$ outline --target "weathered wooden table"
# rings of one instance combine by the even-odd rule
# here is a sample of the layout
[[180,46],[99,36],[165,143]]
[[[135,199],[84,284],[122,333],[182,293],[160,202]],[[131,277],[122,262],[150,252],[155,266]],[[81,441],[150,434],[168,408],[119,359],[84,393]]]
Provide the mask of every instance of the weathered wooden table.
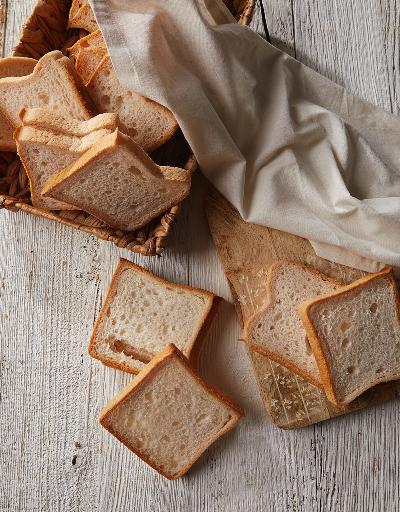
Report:
[[[193,197],[187,201],[166,254],[160,259],[141,258],[72,229],[19,213],[0,211],[0,511],[101,511],[192,512],[319,511],[398,511],[400,506],[400,404],[395,401],[302,430],[282,432],[267,421],[240,334],[226,281],[211,242],[202,206],[205,187],[200,175],[195,177]],[[118,257],[125,256],[170,279],[211,289],[227,299],[212,329],[202,360],[202,375],[237,399],[248,414],[239,428],[212,447],[190,473],[182,480],[170,483],[157,475],[99,427],[97,417],[101,408],[131,377],[103,366],[87,356],[87,342]],[[390,112],[399,112],[399,11],[396,0],[266,0],[258,4],[251,27],[265,35],[265,20],[273,43],[308,65]],[[4,38],[5,54],[9,53],[35,0],[0,0],[0,13],[7,14]]]

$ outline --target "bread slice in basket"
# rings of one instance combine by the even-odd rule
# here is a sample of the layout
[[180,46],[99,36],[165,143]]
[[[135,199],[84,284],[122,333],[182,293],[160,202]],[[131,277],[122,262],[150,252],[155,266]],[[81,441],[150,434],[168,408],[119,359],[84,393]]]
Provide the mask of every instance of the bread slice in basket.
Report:
[[400,379],[400,315],[399,294],[392,270],[387,268],[381,272],[367,276],[330,294],[304,302],[298,308],[318,364],[325,391],[329,400],[338,405],[349,403],[369,388],[379,383]]
[[221,299],[208,291],[172,283],[156,276],[141,267],[122,258],[115,272],[99,317],[96,323],[90,343],[89,350],[90,355],[100,360],[106,365],[132,373],[136,373],[170,342],[174,343],[190,361],[192,365],[196,366],[199,353]]
[[268,275],[268,303],[265,308],[253,315],[249,320],[245,328],[245,339],[250,348],[268,357],[298,374],[303,378],[316,386],[323,387],[320,373],[307,336],[296,307],[306,299],[334,291],[341,286],[338,282],[303,265],[287,261],[280,261],[270,267]]
[[191,173],[183,169],[157,166],[135,142],[117,129],[114,133],[105,136],[75,162],[47,181],[42,192],[43,196],[71,204],[89,213],[109,226],[122,231],[133,231],[145,225],[160,214],[177,204],[187,197],[190,191]]
[[[69,30],[74,28],[86,30],[88,32],[93,32],[99,29],[99,27],[96,21],[95,16],[91,7],[87,2],[83,2],[79,0],[72,7],[70,13],[68,25]],[[81,5],[80,9],[77,5]]]
[[[32,73],[34,68],[37,64],[37,60],[31,58],[21,57],[10,57],[6,58],[0,59],[0,79],[11,77],[19,77],[26,76]],[[0,151],[8,151],[12,152],[16,150],[15,142],[12,135],[13,133],[13,125],[7,118],[0,114]]]
[[168,109],[132,91],[125,89],[120,83],[109,56],[105,56],[93,75],[87,86],[90,95],[98,112],[114,112],[118,114],[122,131],[128,135],[147,152],[151,152],[163,144],[172,137],[178,127],[175,117]]
[[[66,202],[42,195],[42,189],[47,180],[75,161],[99,140],[109,133],[110,129],[98,129],[81,137],[48,131],[30,126],[19,126],[14,133],[18,154],[29,178],[32,204],[37,207],[49,210],[71,210],[79,208]],[[91,120],[86,123],[95,124]]]
[[101,425],[144,461],[166,478],[175,479],[184,475],[210,445],[237,425],[243,414],[242,410],[230,400],[209,385],[191,368],[186,359],[174,345],[170,344],[146,366],[144,370],[109,403],[102,412],[100,418]]
[[99,65],[102,60],[108,53],[107,49],[103,47],[93,47],[91,46],[86,48],[81,48],[78,54],[77,53],[75,64],[76,70],[82,81],[85,86],[89,83],[92,77],[96,71]]
[[57,113],[80,120],[90,119],[92,115],[82,96],[75,79],[73,65],[61,52],[55,51],[47,54],[39,60],[30,75],[21,77],[10,77],[0,79],[0,114],[8,120],[11,132],[8,136],[12,137],[12,133],[20,124],[20,113],[23,108],[40,107],[45,107]]
[[105,41],[100,30],[91,33],[86,36],[81,38],[71,47],[67,50],[69,55],[72,59],[76,59],[77,56],[82,49],[93,48],[107,48]]

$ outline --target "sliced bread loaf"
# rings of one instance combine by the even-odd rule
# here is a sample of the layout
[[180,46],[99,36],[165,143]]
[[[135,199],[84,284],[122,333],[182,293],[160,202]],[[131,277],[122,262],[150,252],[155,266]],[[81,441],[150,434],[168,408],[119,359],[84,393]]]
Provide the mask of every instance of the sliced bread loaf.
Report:
[[392,269],[386,268],[381,272],[369,275],[333,293],[307,301],[299,306],[299,312],[307,333],[318,364],[325,391],[329,400],[338,405],[349,403],[369,388],[379,383],[400,379],[400,313],[399,295]]
[[176,479],[184,475],[210,445],[223,435],[235,427],[243,415],[242,410],[230,400],[206,383],[190,366],[185,358],[175,346],[170,343],[165,350],[154,358],[139,375],[112,400],[101,413],[100,424],[127,447],[153,468],[168,479]]
[[0,79],[0,113],[7,118],[14,130],[20,123],[19,115],[22,108],[45,107],[57,113],[80,120],[91,119],[91,114],[80,94],[73,75],[70,70],[70,60],[59,51],[55,51],[47,54],[39,60],[32,73],[27,76]]
[[[93,32],[99,29],[99,27],[96,21],[95,16],[91,7],[88,3],[84,3],[72,17],[70,14],[68,25],[68,29],[72,29],[74,28],[86,30],[88,32]],[[75,7],[71,12],[75,13]]]
[[245,340],[252,349],[288,368],[316,386],[322,387],[322,380],[304,328],[298,314],[297,306],[306,299],[331,292],[337,289],[339,284],[326,276],[297,263],[281,261],[274,264],[270,267],[268,275],[268,304],[264,309],[254,315],[248,322],[245,329]]
[[105,129],[95,131],[81,138],[42,130],[28,126],[19,126],[14,133],[18,154],[29,178],[32,204],[37,207],[52,210],[73,210],[78,208],[65,202],[42,196],[43,184],[52,176],[75,161],[98,140],[111,132]]
[[107,48],[105,41],[100,30],[91,33],[84,37],[79,39],[74,45],[67,50],[71,58],[75,59],[81,50],[86,48],[95,47]]
[[37,108],[27,109],[23,108],[20,114],[21,123],[25,126],[29,126],[51,132],[64,134],[72,136],[82,137],[88,135],[93,132],[99,130],[105,130],[114,131],[118,126],[118,120],[117,115],[112,113],[100,114],[86,121],[81,121],[67,117],[61,113],[57,113],[45,108]]
[[99,112],[117,112],[121,125],[122,131],[128,135],[147,152],[151,152],[171,138],[177,129],[178,125],[172,113],[164,107],[134,92],[122,87],[114,70],[110,57],[106,55],[99,65],[88,84],[88,91],[95,105]]
[[108,53],[107,49],[103,47],[89,47],[85,48],[82,48],[77,55],[75,64],[76,70],[82,81],[85,86],[89,83],[92,77],[99,65],[102,60]]
[[[15,77],[19,77],[28,75],[32,73],[34,68],[37,63],[37,60],[23,57],[9,57],[7,58],[0,59],[0,78]],[[0,114],[0,151],[9,151],[11,152],[16,151],[16,146],[12,135],[13,133],[13,125],[8,119]]]
[[175,284],[160,278],[127,260],[121,259],[114,275],[99,317],[96,323],[89,347],[89,354],[109,366],[135,374],[171,341],[187,356],[192,365],[196,366],[199,352],[217,309],[220,299],[209,291]]
[[43,189],[43,195],[71,204],[87,212],[115,229],[125,231],[133,231],[145,225],[160,214],[182,201],[189,194],[191,178],[190,172],[183,169],[159,168],[134,141],[117,130],[99,141],[73,164],[48,180]]

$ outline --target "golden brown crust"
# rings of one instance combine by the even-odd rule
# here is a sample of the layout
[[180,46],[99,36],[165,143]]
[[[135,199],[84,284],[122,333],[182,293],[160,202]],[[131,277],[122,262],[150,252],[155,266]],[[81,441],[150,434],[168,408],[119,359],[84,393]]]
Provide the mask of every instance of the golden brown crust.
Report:
[[281,357],[281,355],[269,350],[263,346],[251,341],[249,333],[253,323],[257,321],[259,315],[264,314],[275,306],[275,298],[272,292],[272,286],[274,282],[277,269],[288,265],[292,265],[302,269],[336,286],[343,286],[339,282],[319,272],[314,269],[302,264],[288,260],[282,260],[272,263],[268,270],[267,282],[268,296],[268,301],[265,307],[253,314],[245,324],[244,333],[244,339],[247,345],[253,350],[267,357],[292,371],[308,382],[322,389],[323,385],[322,379],[318,380],[315,376],[309,373],[292,362]]
[[[101,425],[105,428],[129,449],[155,470],[168,479],[173,480],[183,476],[193,465],[209,446],[225,433],[233,429],[244,414],[243,410],[222,393],[211,386],[202,379],[193,369],[186,358],[173,344],[169,344],[163,351],[156,355],[137,377],[112,399],[102,411],[99,420]],[[209,393],[231,408],[237,414],[237,418],[232,418],[216,435],[201,446],[191,462],[186,466],[177,474],[169,474],[164,469],[148,459],[145,454],[136,449],[127,439],[122,439],[106,421],[109,413],[110,413],[134,393],[138,392],[151,378],[156,372],[172,358],[178,358],[186,369],[197,382],[201,386]]]
[[328,361],[327,352],[327,348],[324,343],[319,337],[311,316],[311,309],[315,306],[329,300],[334,297],[339,297],[348,292],[363,286],[365,284],[385,276],[389,279],[394,288],[397,305],[397,311],[400,316],[400,303],[398,289],[393,274],[393,269],[390,267],[385,267],[382,271],[368,275],[348,285],[342,287],[336,291],[304,302],[298,306],[298,312],[305,328],[320,372],[323,386],[328,399],[336,405],[344,405],[350,402],[369,388],[379,383],[387,381],[389,379],[378,379],[366,387],[359,389],[350,395],[344,400],[340,400],[334,382]]
[[[125,362],[117,362],[104,356],[96,350],[96,339],[110,302],[115,293],[115,286],[124,270],[131,269],[142,273],[163,285],[177,289],[183,289],[194,292],[200,292],[210,300],[210,304],[208,309],[204,315],[204,320],[198,331],[195,335],[188,351],[188,358],[193,365],[197,367],[198,358],[205,339],[218,308],[219,304],[222,299],[209,291],[185,285],[176,284],[160,277],[128,260],[121,258],[115,271],[111,281],[102,307],[94,328],[89,345],[89,355],[99,360],[106,365],[129,373],[136,374],[140,372],[142,368],[132,368]],[[132,365],[136,362],[133,358]]]

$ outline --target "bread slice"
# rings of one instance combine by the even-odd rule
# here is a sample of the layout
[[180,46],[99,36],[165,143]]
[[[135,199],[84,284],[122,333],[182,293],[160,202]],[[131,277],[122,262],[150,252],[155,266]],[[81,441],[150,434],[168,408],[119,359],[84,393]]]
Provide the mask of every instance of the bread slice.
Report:
[[120,120],[122,131],[128,135],[147,152],[151,152],[171,138],[177,129],[178,125],[172,113],[164,107],[134,92],[122,87],[114,70],[110,57],[106,55],[101,62],[88,84],[88,91],[95,105],[99,112],[116,112]]
[[97,30],[91,33],[84,37],[80,39],[71,47],[67,50],[70,57],[75,59],[81,50],[81,49],[97,47],[103,48],[107,48],[106,43],[102,35],[101,30]]
[[[7,58],[0,59],[0,78],[25,76],[31,74],[38,60],[24,57],[9,57]],[[12,135],[13,133],[13,126],[5,117],[0,114],[0,151],[8,151],[12,152],[16,151],[16,146]]]
[[54,51],[47,54],[39,60],[33,71],[30,75],[22,77],[13,77],[0,79],[0,112],[9,122],[14,131],[20,123],[19,115],[22,108],[45,107],[58,113],[80,120],[91,119],[91,114],[80,94],[70,68],[71,64],[68,58],[58,51]]
[[69,19],[73,19],[78,13],[81,8],[86,5],[88,5],[88,0],[73,0],[70,8],[69,15]]
[[400,379],[400,329],[399,294],[391,267],[363,278],[331,294],[304,302],[299,307],[299,312],[307,333],[319,367],[325,391],[329,400],[338,405],[349,403],[369,388],[383,382]]
[[37,108],[27,109],[23,108],[20,114],[21,123],[25,126],[29,126],[47,131],[73,136],[82,137],[88,135],[93,132],[99,130],[105,130],[114,131],[118,126],[118,120],[117,115],[112,113],[100,114],[86,121],[81,121],[67,117],[59,113],[43,108]]
[[220,301],[219,297],[207,291],[172,283],[158,277],[139,266],[122,258],[115,272],[99,317],[96,323],[89,346],[89,354],[109,366],[131,373],[138,373],[151,358],[165,347],[169,342],[173,342],[184,354],[193,366],[197,365],[198,356]]
[[100,423],[105,428],[129,449],[162,475],[169,479],[176,479],[184,475],[210,445],[237,425],[243,414],[242,410],[230,400],[209,385],[192,369],[183,355],[173,344],[169,344],[166,349],[154,358],[138,376],[115,397],[103,410],[100,417]]
[[[79,8],[79,10],[72,17],[70,16],[68,24],[68,29],[73,29],[73,28],[86,30],[88,32],[93,32],[99,29],[95,16],[91,7],[89,4],[86,3]],[[72,11],[75,12],[75,7]]]
[[17,150],[29,179],[30,184],[32,204],[37,207],[52,210],[71,210],[78,209],[77,207],[55,199],[41,196],[43,184],[52,176],[75,161],[98,140],[111,132],[105,129],[95,131],[83,137],[75,137],[43,130],[27,126],[19,126],[14,133],[17,146]]
[[48,180],[42,192],[45,197],[50,197],[73,205],[84,210],[113,228],[124,231],[133,231],[145,225],[160,214],[182,201],[189,194],[191,181],[190,172],[183,169],[158,167],[133,140],[117,131],[106,136],[85,153],[76,162]]
[[108,54],[107,48],[101,47],[90,47],[86,48],[82,48],[77,55],[75,64],[76,70],[82,81],[85,86],[88,84],[103,58]]
[[268,275],[268,305],[250,318],[245,328],[245,339],[250,348],[266,356],[291,370],[316,386],[322,387],[321,377],[305,331],[297,311],[297,305],[308,298],[332,292],[339,287],[339,283],[326,276],[297,263],[285,261],[280,261],[270,267]]

